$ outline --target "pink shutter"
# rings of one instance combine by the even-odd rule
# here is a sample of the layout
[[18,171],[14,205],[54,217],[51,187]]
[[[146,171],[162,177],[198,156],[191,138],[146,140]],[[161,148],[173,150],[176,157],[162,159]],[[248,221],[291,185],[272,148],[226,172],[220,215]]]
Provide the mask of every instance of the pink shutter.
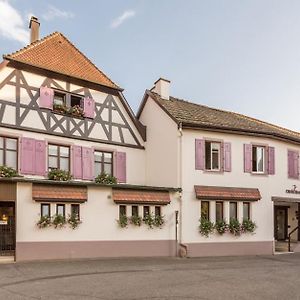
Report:
[[244,172],[247,173],[251,173],[252,169],[252,145],[250,144],[244,144]]
[[40,87],[40,91],[39,106],[42,108],[53,109],[53,108],[54,90],[50,88],[42,86]]
[[83,170],[82,165],[82,160],[83,162],[82,155],[82,147],[73,145],[75,146],[72,147],[72,169],[73,177],[76,179],[82,179],[83,172],[81,171]]
[[35,173],[36,175],[45,176],[46,174],[46,141],[35,140]]
[[20,171],[22,174],[26,174],[33,175],[35,172],[35,140],[31,138],[23,138],[21,139],[20,164]]
[[93,180],[94,176],[94,152],[93,148],[82,147],[82,179],[89,180]]
[[116,155],[116,175],[118,183],[126,183],[126,153],[124,152],[117,152]]
[[288,177],[291,178],[298,179],[299,177],[299,153],[296,151],[288,150]]
[[83,104],[84,113],[85,117],[90,118],[94,118],[95,114],[95,103],[94,99],[87,97],[85,98],[84,99],[84,106]]
[[195,139],[195,169],[198,170],[204,170],[205,154],[205,141],[202,139]]
[[224,171],[227,172],[231,172],[231,143],[229,142],[225,142],[224,145]]
[[273,147],[268,147],[268,174],[270,175],[274,175],[275,173],[275,148]]

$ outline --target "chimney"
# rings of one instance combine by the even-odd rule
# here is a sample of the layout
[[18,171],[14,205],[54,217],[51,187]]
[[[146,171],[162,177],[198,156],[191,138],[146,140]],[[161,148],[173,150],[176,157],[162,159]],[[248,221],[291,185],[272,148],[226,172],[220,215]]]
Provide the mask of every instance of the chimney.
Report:
[[39,40],[39,30],[40,24],[37,17],[32,16],[30,20],[29,27],[31,29],[30,34],[30,43],[32,43],[38,40]]
[[155,85],[153,89],[153,91],[160,95],[163,99],[169,100],[170,94],[170,81],[166,79],[162,78],[160,78],[153,84]]

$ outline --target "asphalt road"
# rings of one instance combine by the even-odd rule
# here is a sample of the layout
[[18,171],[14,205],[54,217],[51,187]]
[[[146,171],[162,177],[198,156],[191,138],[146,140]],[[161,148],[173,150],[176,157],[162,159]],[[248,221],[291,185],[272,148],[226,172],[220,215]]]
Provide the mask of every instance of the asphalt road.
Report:
[[112,259],[93,260],[0,264],[0,299],[57,299],[107,299],[111,300],[118,299],[250,299],[280,299],[285,300],[300,299],[300,254],[283,254],[274,256],[246,257],[227,257],[186,259],[166,258]]

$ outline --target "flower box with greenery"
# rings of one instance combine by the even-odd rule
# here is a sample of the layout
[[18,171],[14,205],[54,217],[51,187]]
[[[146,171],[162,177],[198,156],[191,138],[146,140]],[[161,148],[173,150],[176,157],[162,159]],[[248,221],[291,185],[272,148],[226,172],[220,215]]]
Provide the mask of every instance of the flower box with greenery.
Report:
[[69,110],[67,111],[70,115],[82,118],[84,117],[84,110],[82,109],[80,105],[74,105],[73,107],[69,108]]
[[15,169],[14,169],[10,167],[4,166],[0,166],[0,178],[5,178],[20,177],[20,176]]
[[101,184],[117,184],[117,178],[112,175],[107,174],[107,173],[104,172],[100,174],[95,178],[95,182]]
[[247,233],[254,233],[255,229],[256,231],[257,225],[253,221],[249,219],[250,220],[245,219],[245,221],[244,219],[241,226],[242,228],[242,232]]
[[53,104],[53,111],[55,112],[64,114],[67,113],[68,109],[67,109],[66,105],[58,104]]
[[214,228],[214,224],[206,218],[200,218],[199,232],[202,233],[200,234],[206,237],[210,237],[208,236],[213,232]]
[[217,220],[214,227],[215,227],[215,230],[221,235],[223,235],[228,229],[228,225],[225,220]]
[[163,226],[165,222],[164,220],[164,216],[159,215],[155,215],[154,218],[154,226],[157,227],[162,228],[162,226]]
[[40,229],[47,228],[47,227],[51,227],[52,223],[51,221],[51,217],[49,216],[41,216],[37,223],[36,224]]
[[155,216],[151,213],[152,214],[146,214],[144,218],[143,217],[143,221],[151,230],[154,226],[155,220]]
[[242,231],[242,227],[240,223],[237,219],[233,218],[231,219],[230,220],[230,221],[228,225],[229,232],[232,234],[236,236],[240,236]]
[[136,226],[141,226],[142,222],[142,218],[141,217],[137,215],[134,215],[130,217],[130,223]]
[[69,171],[66,171],[57,169],[53,169],[48,172],[48,179],[58,181],[68,181],[72,179],[72,176]]
[[56,228],[61,228],[65,226],[66,222],[66,220],[64,216],[59,214],[55,215],[54,214],[52,221],[53,226]]
[[128,226],[128,218],[125,214],[121,214],[123,215],[120,215],[119,220],[117,220],[118,223],[121,228],[124,228]]
[[67,222],[70,226],[72,229],[76,229],[82,222],[78,217],[78,215],[76,214],[70,214],[72,215],[68,215]]

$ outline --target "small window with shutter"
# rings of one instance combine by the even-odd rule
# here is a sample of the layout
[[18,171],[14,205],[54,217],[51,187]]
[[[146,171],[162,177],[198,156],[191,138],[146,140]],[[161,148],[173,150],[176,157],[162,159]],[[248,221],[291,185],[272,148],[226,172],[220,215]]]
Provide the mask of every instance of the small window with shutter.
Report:
[[205,141],[205,169],[208,170],[215,171],[219,171],[221,168],[221,144],[222,143],[218,142]]
[[262,146],[254,146],[253,144],[252,149],[252,172],[255,173],[265,173],[265,162],[266,152],[266,148]]

